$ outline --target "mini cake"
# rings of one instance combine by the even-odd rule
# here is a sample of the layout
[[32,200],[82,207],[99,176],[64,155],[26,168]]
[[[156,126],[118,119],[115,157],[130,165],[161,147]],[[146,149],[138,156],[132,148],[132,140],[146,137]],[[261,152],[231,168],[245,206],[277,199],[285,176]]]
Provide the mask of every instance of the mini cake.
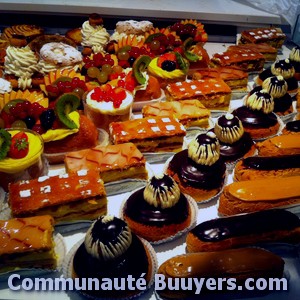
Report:
[[218,211],[222,215],[233,215],[258,211],[275,208],[285,208],[299,205],[300,201],[300,186],[299,184],[300,176],[290,176],[288,177],[281,177],[258,179],[244,181],[234,182],[226,186],[225,187],[220,197]]
[[289,55],[289,59],[291,63],[294,67],[295,71],[295,77],[299,82],[300,80],[300,48],[299,46],[295,46],[291,51]]
[[286,80],[288,87],[288,91],[289,93],[293,93],[297,92],[298,86],[298,82],[294,75],[295,75],[295,70],[293,65],[290,61],[289,59],[284,59],[277,61],[272,64],[271,67],[266,69],[259,74],[256,80],[256,83],[260,85],[263,81],[269,77],[282,75],[281,76]]
[[209,127],[209,119],[211,114],[209,110],[198,100],[184,100],[180,101],[166,101],[158,102],[153,104],[145,105],[142,110],[143,117],[154,117],[158,116],[165,117],[172,115],[176,117],[179,121],[181,123],[186,127],[197,126],[205,128]]
[[9,271],[25,268],[40,268],[55,269],[57,266],[57,254],[54,249],[55,245],[53,237],[54,230],[54,226],[53,218],[47,214],[42,216],[38,216],[25,218],[14,218],[7,220],[0,220],[1,231],[0,232],[1,247],[0,252],[0,272],[3,273]]
[[284,78],[280,75],[276,76],[274,76],[266,78],[263,82],[262,84],[262,88],[268,92],[273,98],[274,102],[274,108],[273,112],[279,115],[285,115],[291,113],[292,113],[293,109],[293,100],[289,93],[287,92],[288,90],[288,85]]
[[286,210],[276,209],[272,209],[253,213],[234,216],[230,217],[213,219],[200,223],[188,233],[186,240],[188,252],[195,252],[218,251],[233,248],[239,248],[247,246],[252,246],[255,244],[269,242],[286,242],[296,244],[300,242],[300,220],[296,215]]
[[191,99],[195,99],[200,100],[203,105],[207,108],[211,110],[228,110],[231,98],[231,89],[222,79],[218,78],[203,78],[205,79],[192,80],[188,80],[181,82],[171,83],[167,85],[166,90],[166,97],[168,101],[178,101]]
[[293,121],[287,122],[285,126],[282,131],[282,134],[300,134],[300,120],[295,120]]
[[183,81],[186,79],[188,68],[188,64],[186,60],[182,57],[180,53],[176,52],[169,52],[158,57],[153,58],[150,62],[148,66],[148,71],[151,75],[156,77],[159,81],[162,89],[165,89],[168,84]]
[[251,95],[248,95],[245,99],[244,105],[234,110],[232,114],[238,117],[241,121],[243,125],[245,131],[249,133],[252,139],[260,139],[268,137],[273,135],[277,133],[280,126],[276,114],[273,113],[274,107],[274,101],[272,96],[264,90],[259,90],[261,91],[257,91]]
[[191,222],[191,211],[189,203],[184,194],[182,194],[177,183],[169,176],[165,174],[161,176],[155,176],[149,179],[146,187],[138,190],[131,195],[126,201],[123,208],[123,217],[132,231],[136,234],[152,242],[163,240],[174,235],[188,227]]
[[246,157],[254,154],[255,150],[254,143],[249,133],[245,132],[241,121],[235,116],[229,113],[226,114],[218,118],[218,119],[213,130],[216,136],[219,140],[220,146],[220,155],[227,163],[231,163],[243,157]]
[[[84,241],[79,247],[75,253],[72,265],[72,278],[97,278],[100,283],[105,279],[127,278],[128,276],[132,276],[134,281],[138,279],[143,274],[148,286],[152,278],[152,274],[155,267],[152,260],[150,252],[150,248],[146,247],[142,241],[132,232],[124,221],[115,217],[106,215],[98,218],[91,226],[86,233]],[[83,292],[90,296],[102,298],[128,298],[142,292],[138,289],[131,290],[126,286],[126,290],[107,289],[87,290]]]
[[129,120],[131,117],[132,110],[133,98],[132,94],[122,88],[113,88],[111,85],[107,84],[100,87],[97,87],[88,93],[84,102],[84,112],[90,120],[92,120],[96,127],[103,129],[108,132],[109,130],[109,124],[112,122],[118,122]]
[[33,131],[25,129],[7,129],[9,130],[0,129],[0,186],[7,191],[9,184],[20,180],[29,180],[44,175],[48,172],[48,166],[43,156],[44,144],[40,135]]
[[300,154],[300,140],[297,136],[291,135],[280,135],[272,138],[270,138],[256,144],[257,149],[260,156],[274,156],[291,155]]
[[234,178],[236,181],[251,180],[262,178],[271,177],[279,177],[296,176],[300,175],[300,154],[296,155],[268,156],[257,156],[249,157],[245,158],[237,163],[234,172]]
[[98,170],[102,179],[103,179],[104,183],[115,181],[128,178],[132,178],[147,179],[148,177],[147,171],[145,166],[146,162],[145,158],[133,143],[124,143],[124,144],[101,146],[97,146],[93,148],[67,153],[64,160],[66,169],[68,173],[73,173],[83,169],[88,169]]
[[167,168],[167,173],[175,179],[179,186],[181,191],[189,195],[197,201],[195,202],[201,202],[212,198],[218,194],[222,189],[225,180],[226,168],[225,162],[220,157],[220,146],[219,141],[213,132],[209,132],[204,134],[200,134],[193,139],[188,146],[188,148],[174,155]]
[[84,48],[83,53],[89,55],[93,52],[94,53],[104,52],[104,49],[109,40],[110,36],[110,35],[104,27],[102,18],[97,14],[92,14],[89,16],[89,20],[85,21],[82,25],[81,31],[82,41],[81,39],[81,44]]

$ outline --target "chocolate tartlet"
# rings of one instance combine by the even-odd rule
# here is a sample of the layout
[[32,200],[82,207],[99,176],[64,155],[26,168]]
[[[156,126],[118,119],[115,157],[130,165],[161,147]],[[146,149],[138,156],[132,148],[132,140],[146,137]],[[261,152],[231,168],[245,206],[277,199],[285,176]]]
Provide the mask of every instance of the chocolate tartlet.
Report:
[[297,90],[298,86],[298,82],[294,75],[295,75],[295,70],[293,65],[290,61],[289,59],[283,59],[273,63],[270,68],[268,68],[263,71],[258,75],[257,82],[259,84],[268,78],[273,76],[277,76],[281,75],[286,81],[288,86],[288,91],[291,92]]
[[219,141],[213,132],[209,132],[204,134],[200,134],[191,141],[187,149],[175,154],[168,166],[167,171],[175,180],[179,184],[180,190],[186,194],[190,195],[198,202],[208,200],[217,195],[221,190],[224,184],[226,169],[226,165],[224,161],[220,156],[220,146]]
[[234,162],[238,159],[242,158],[246,155],[253,155],[255,150],[254,143],[249,133],[245,132],[242,123],[239,118],[229,113],[226,114],[218,118],[218,119],[213,130],[219,140],[220,146],[220,154],[223,159],[228,163]]
[[[151,279],[153,264],[150,255],[141,240],[131,231],[126,223],[122,220],[112,216],[100,216],[91,226],[87,232],[85,239],[74,255],[73,264],[73,278],[98,278],[100,283],[103,278],[127,278],[130,274],[136,279],[140,278],[141,274],[145,273],[145,278],[148,284]],[[124,298],[132,296],[141,292],[140,290],[105,290],[100,288],[99,290],[89,290],[84,292],[97,297],[110,297]]]
[[267,91],[262,89],[250,94],[246,97],[244,106],[242,106],[234,110],[232,114],[238,117],[241,121],[243,125],[245,131],[248,132],[253,139],[260,139],[268,137],[273,135],[277,133],[279,129],[279,123],[277,117],[275,113],[273,113],[274,107],[274,102],[273,98]]
[[191,222],[191,211],[189,203],[184,194],[180,192],[180,190],[176,182],[169,176],[164,174],[161,176],[154,176],[148,180],[146,187],[138,190],[131,195],[126,201],[123,210],[123,217],[132,231],[138,235],[152,242],[157,242],[172,236],[188,227]]

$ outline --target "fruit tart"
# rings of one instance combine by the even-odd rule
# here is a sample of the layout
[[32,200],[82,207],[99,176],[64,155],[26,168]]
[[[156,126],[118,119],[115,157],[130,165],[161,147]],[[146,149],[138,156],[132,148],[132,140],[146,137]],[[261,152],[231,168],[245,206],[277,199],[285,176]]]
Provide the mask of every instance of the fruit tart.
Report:
[[33,131],[26,129],[0,129],[0,178],[1,176],[0,185],[7,192],[9,184],[21,180],[26,180],[38,177],[44,175],[48,172],[48,166],[43,156],[44,143],[40,135]]

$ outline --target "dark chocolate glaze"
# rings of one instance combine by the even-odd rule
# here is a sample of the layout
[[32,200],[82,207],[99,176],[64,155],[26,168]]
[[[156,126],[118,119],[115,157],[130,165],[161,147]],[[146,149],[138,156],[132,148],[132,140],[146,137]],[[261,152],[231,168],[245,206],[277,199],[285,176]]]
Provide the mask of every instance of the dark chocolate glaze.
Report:
[[285,86],[286,81],[285,80],[285,79],[280,80],[276,77],[278,76],[274,76],[270,77],[270,84],[274,86],[281,87]]
[[123,220],[116,218],[113,219],[113,220],[105,222],[100,221],[102,220],[97,220],[94,225],[91,232],[92,237],[93,241],[100,241],[105,244],[113,243],[113,244],[118,242],[118,238],[127,225],[126,224]]
[[225,176],[226,166],[224,161],[221,157],[217,162],[210,166],[200,165],[196,163],[188,157],[188,151],[187,149],[180,152],[176,153],[172,159],[169,164],[169,168],[178,175],[179,179],[183,182],[184,185],[188,185],[196,188],[208,190],[219,188],[223,185]]
[[288,110],[292,105],[293,100],[291,96],[287,93],[283,96],[278,98],[274,98],[274,108],[273,113],[280,112],[282,113]]
[[[148,273],[149,263],[147,254],[142,243],[135,234],[132,234],[132,242],[129,248],[123,255],[112,261],[104,262],[92,257],[91,255],[87,253],[84,243],[79,247],[74,256],[73,265],[75,274],[80,278],[98,278],[100,282],[102,278],[126,278],[131,274],[136,280],[140,277],[142,273]],[[99,289],[99,291],[84,291],[86,293],[100,297],[111,297],[116,294],[120,296],[125,291],[107,291]]]
[[300,73],[300,61],[295,61],[291,59],[290,60],[294,67],[296,73]]
[[271,69],[272,68],[268,68],[264,70],[258,75],[260,80],[263,81],[268,78],[274,76],[274,74],[272,74]]
[[223,128],[224,127],[228,127],[232,128],[236,126],[237,127],[239,127],[239,119],[235,117],[231,119],[227,119],[226,116],[227,115],[224,115],[218,118],[218,125]]
[[124,206],[124,214],[131,219],[139,223],[147,225],[161,227],[165,225],[175,224],[179,224],[187,220],[189,213],[189,204],[187,199],[182,193],[179,200],[173,207],[161,209],[149,204],[144,200],[143,193],[145,188],[142,188],[132,194],[127,200]]
[[251,128],[255,129],[262,128],[268,128],[276,125],[278,122],[276,115],[274,113],[264,114],[263,112],[259,111],[255,111],[245,106],[243,106],[236,109],[232,112],[232,114],[237,116],[242,122],[243,126],[246,128]]
[[160,193],[164,193],[166,187],[169,189],[167,190],[171,190],[172,187],[173,189],[174,183],[171,177],[165,174],[164,174],[162,178],[158,178],[154,176],[151,178],[149,183],[154,189],[154,191],[158,191]]
[[300,120],[294,120],[296,121],[291,121],[286,124],[286,129],[289,131],[296,132],[300,132]]
[[237,141],[231,144],[226,143],[219,141],[220,145],[220,153],[224,160],[227,161],[233,161],[238,159],[244,156],[251,148],[254,144],[254,143],[249,133],[245,132],[244,132],[243,136]]
[[293,66],[290,61],[289,59],[283,59],[281,60],[280,60],[276,62],[275,61],[274,67],[277,69],[278,68],[285,71],[289,70],[293,68]]
[[293,168],[300,168],[300,155],[286,155],[288,156],[268,157],[264,157],[256,156],[250,157],[243,159],[243,165],[245,168],[259,170],[279,170]]
[[201,223],[191,230],[191,233],[204,242],[217,242],[231,238],[242,236],[257,234],[261,234],[265,232],[270,232],[280,230],[291,230],[300,226],[300,221],[298,217],[289,211],[277,209],[271,209],[273,210],[268,210],[236,216],[215,219]]

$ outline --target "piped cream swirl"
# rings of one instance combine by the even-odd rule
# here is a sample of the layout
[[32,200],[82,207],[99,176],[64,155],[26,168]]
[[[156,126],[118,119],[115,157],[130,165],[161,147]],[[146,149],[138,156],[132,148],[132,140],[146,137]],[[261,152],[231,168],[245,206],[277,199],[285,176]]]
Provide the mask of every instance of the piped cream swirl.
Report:
[[235,116],[229,113],[228,112],[225,116],[221,116],[218,120],[215,125],[214,131],[217,137],[221,142],[225,143],[232,144],[237,141],[240,140],[244,133],[244,129],[241,120],[240,120]]
[[[125,253],[130,246],[131,245],[132,237],[131,231],[128,226],[123,220],[115,218],[114,216],[106,215],[107,216],[102,216],[95,221],[88,230],[85,237],[84,244],[87,252],[93,257],[97,259],[105,261],[109,261],[121,256],[121,255]],[[111,241],[105,241],[105,239],[101,240],[101,236],[97,230],[97,226],[101,226],[105,230],[105,234],[108,235],[110,230],[112,231],[111,237],[115,234],[116,228],[120,226],[121,222],[121,228],[120,232],[117,237],[113,237]]]
[[247,107],[253,110],[257,110],[261,111],[266,114],[273,112],[274,108],[274,101],[272,96],[265,90],[261,90],[261,91],[256,92],[251,95],[247,97],[246,96],[245,104]]
[[154,176],[150,178],[144,190],[143,194],[144,198],[149,204],[163,209],[172,207],[179,201],[180,197],[180,191],[179,187],[172,177],[165,174],[158,176]]
[[200,134],[197,136],[189,143],[188,148],[188,155],[192,160],[198,164],[203,165],[211,166],[212,165],[220,158],[220,146],[219,141],[216,136],[213,132],[208,132],[204,134]]

